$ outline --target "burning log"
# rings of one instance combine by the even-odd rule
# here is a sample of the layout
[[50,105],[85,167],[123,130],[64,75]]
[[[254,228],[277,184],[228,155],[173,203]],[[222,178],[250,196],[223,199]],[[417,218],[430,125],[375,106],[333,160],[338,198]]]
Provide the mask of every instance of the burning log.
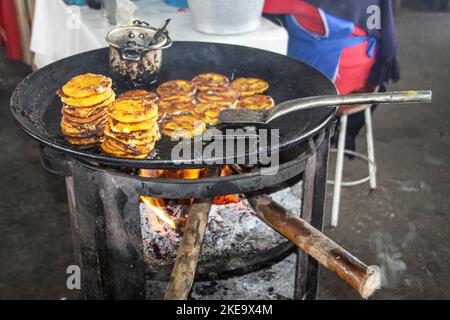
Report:
[[227,195],[223,196],[218,196],[214,197],[213,202],[213,204],[218,205],[225,205],[231,203],[237,203],[241,201],[241,200],[238,195]]
[[365,299],[371,296],[380,286],[380,274],[378,266],[367,266],[340,246],[334,242],[321,232],[302,219],[289,212],[266,195],[260,195],[247,198],[249,202],[254,209],[257,216],[316,260],[322,265],[328,269],[334,272],[342,279],[355,289]]
[[[177,255],[164,298],[166,300],[186,300],[192,287],[198,261],[202,244],[208,221],[209,212],[212,204],[213,198],[206,198],[193,203],[189,212],[184,233],[184,237],[180,243]],[[218,170],[214,169],[207,169],[205,175],[211,176],[218,175]]]
[[209,198],[194,203],[191,208],[187,220],[183,238],[180,244],[175,262],[166,291],[164,299],[167,300],[186,300],[191,289],[195,274],[197,264],[203,239],[206,229],[210,208],[213,200]]

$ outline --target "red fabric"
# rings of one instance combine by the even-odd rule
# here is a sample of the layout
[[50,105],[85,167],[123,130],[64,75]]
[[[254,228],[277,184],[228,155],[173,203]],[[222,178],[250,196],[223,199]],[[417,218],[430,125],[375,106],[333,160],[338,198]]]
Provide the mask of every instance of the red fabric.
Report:
[[359,45],[353,47],[345,48],[342,53],[337,77],[335,81],[335,84],[338,89],[340,94],[344,94],[354,92],[360,90],[366,86],[370,74],[376,60],[376,49],[372,58],[368,57],[366,52],[367,52],[368,43],[367,41]]
[[6,37],[5,41],[7,48],[7,55],[9,59],[16,60],[21,60],[21,41],[19,29],[17,19],[16,10],[14,0],[0,0],[0,28],[3,29]]
[[318,33],[316,34],[324,35],[326,31],[321,17],[318,8],[299,0],[266,0],[263,11],[264,13],[273,14],[294,14],[297,20],[302,27],[311,32]]
[[[356,46],[344,49],[341,56],[338,75],[335,83],[340,93],[343,94],[357,91],[363,88],[366,84],[371,71],[376,59],[376,53],[371,59],[366,55],[368,43],[366,42]],[[310,32],[321,35],[325,35],[326,30],[320,14],[319,9],[301,0],[265,0],[264,13],[273,14],[294,14],[297,21],[301,26]],[[359,27],[355,26],[352,36],[367,36],[366,32]]]

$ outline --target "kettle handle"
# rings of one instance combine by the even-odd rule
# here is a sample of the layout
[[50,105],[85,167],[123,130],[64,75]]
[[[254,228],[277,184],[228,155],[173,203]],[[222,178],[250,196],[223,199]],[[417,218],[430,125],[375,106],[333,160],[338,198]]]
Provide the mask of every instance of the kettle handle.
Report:
[[122,58],[126,60],[139,61],[141,58],[142,50],[132,47],[126,47],[122,49],[121,50]]

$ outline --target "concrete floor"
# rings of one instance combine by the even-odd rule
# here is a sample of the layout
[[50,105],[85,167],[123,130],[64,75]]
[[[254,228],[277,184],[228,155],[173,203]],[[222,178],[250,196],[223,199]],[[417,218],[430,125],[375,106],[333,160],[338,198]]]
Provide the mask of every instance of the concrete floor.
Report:
[[[367,263],[381,265],[383,273],[383,288],[372,298],[379,299],[450,299],[450,282],[446,273],[450,260],[450,249],[447,244],[450,239],[449,193],[450,171],[450,110],[447,103],[450,99],[448,84],[450,80],[450,13],[424,13],[403,10],[397,18],[398,34],[400,46],[399,58],[402,68],[402,80],[397,84],[389,86],[389,90],[416,89],[433,89],[433,105],[380,106],[373,115],[376,155],[378,167],[378,188],[371,193],[367,185],[343,189],[339,228],[327,229],[327,233],[350,251]],[[329,272],[323,272],[321,284],[321,298],[340,299],[350,299],[358,297]],[[345,165],[344,175],[348,177],[362,177],[366,172],[366,165],[349,160]],[[365,152],[364,131],[356,142],[358,151]],[[332,201],[330,189],[328,205]]]
[[[447,214],[450,208],[449,190],[450,176],[450,111],[446,103],[450,98],[449,84],[450,80],[450,17],[448,13],[418,12],[403,10],[397,18],[402,73],[402,80],[388,89],[434,89],[433,105],[397,106],[380,107],[374,114],[375,143],[378,168],[378,189],[372,192],[365,186],[343,189],[340,224],[336,229],[325,228],[325,232],[366,263],[380,265],[383,272],[383,289],[374,295],[373,299],[450,299],[450,283],[446,271],[450,263],[449,234],[450,218]],[[9,97],[15,84],[30,71],[21,64],[7,61],[2,49],[0,61],[0,143],[2,149],[0,167],[0,299],[42,299],[78,298],[78,292],[66,290],[66,267],[74,263],[64,184],[63,179],[46,173],[40,165],[38,146],[16,127],[9,113]],[[358,299],[357,295],[330,272],[322,271],[320,299]],[[354,161],[347,161],[344,175],[349,178],[366,174],[366,165]],[[357,151],[365,151],[363,134],[357,141]]]

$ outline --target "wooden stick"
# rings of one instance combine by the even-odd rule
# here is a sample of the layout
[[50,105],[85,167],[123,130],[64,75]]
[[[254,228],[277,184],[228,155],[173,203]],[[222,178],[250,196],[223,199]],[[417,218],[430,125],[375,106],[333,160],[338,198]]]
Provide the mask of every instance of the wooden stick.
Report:
[[368,266],[366,265],[312,226],[306,221],[291,213],[285,209],[266,195],[260,195],[247,198],[254,209],[257,216],[263,221],[319,262],[321,265],[334,272],[342,279],[359,292],[362,298],[366,299],[372,295],[380,286],[380,272],[378,266]]
[[[184,233],[184,237],[180,243],[177,255],[164,298],[166,300],[187,300],[190,291],[192,287],[202,243],[206,229],[209,213],[213,198],[206,198],[201,200],[194,202],[189,212]],[[211,176],[219,174],[217,169],[208,169],[205,175]]]
[[183,238],[180,244],[175,262],[166,291],[164,298],[166,300],[187,300],[190,291],[192,286],[203,239],[205,232],[212,200],[212,198],[207,198],[193,204],[189,213]]

